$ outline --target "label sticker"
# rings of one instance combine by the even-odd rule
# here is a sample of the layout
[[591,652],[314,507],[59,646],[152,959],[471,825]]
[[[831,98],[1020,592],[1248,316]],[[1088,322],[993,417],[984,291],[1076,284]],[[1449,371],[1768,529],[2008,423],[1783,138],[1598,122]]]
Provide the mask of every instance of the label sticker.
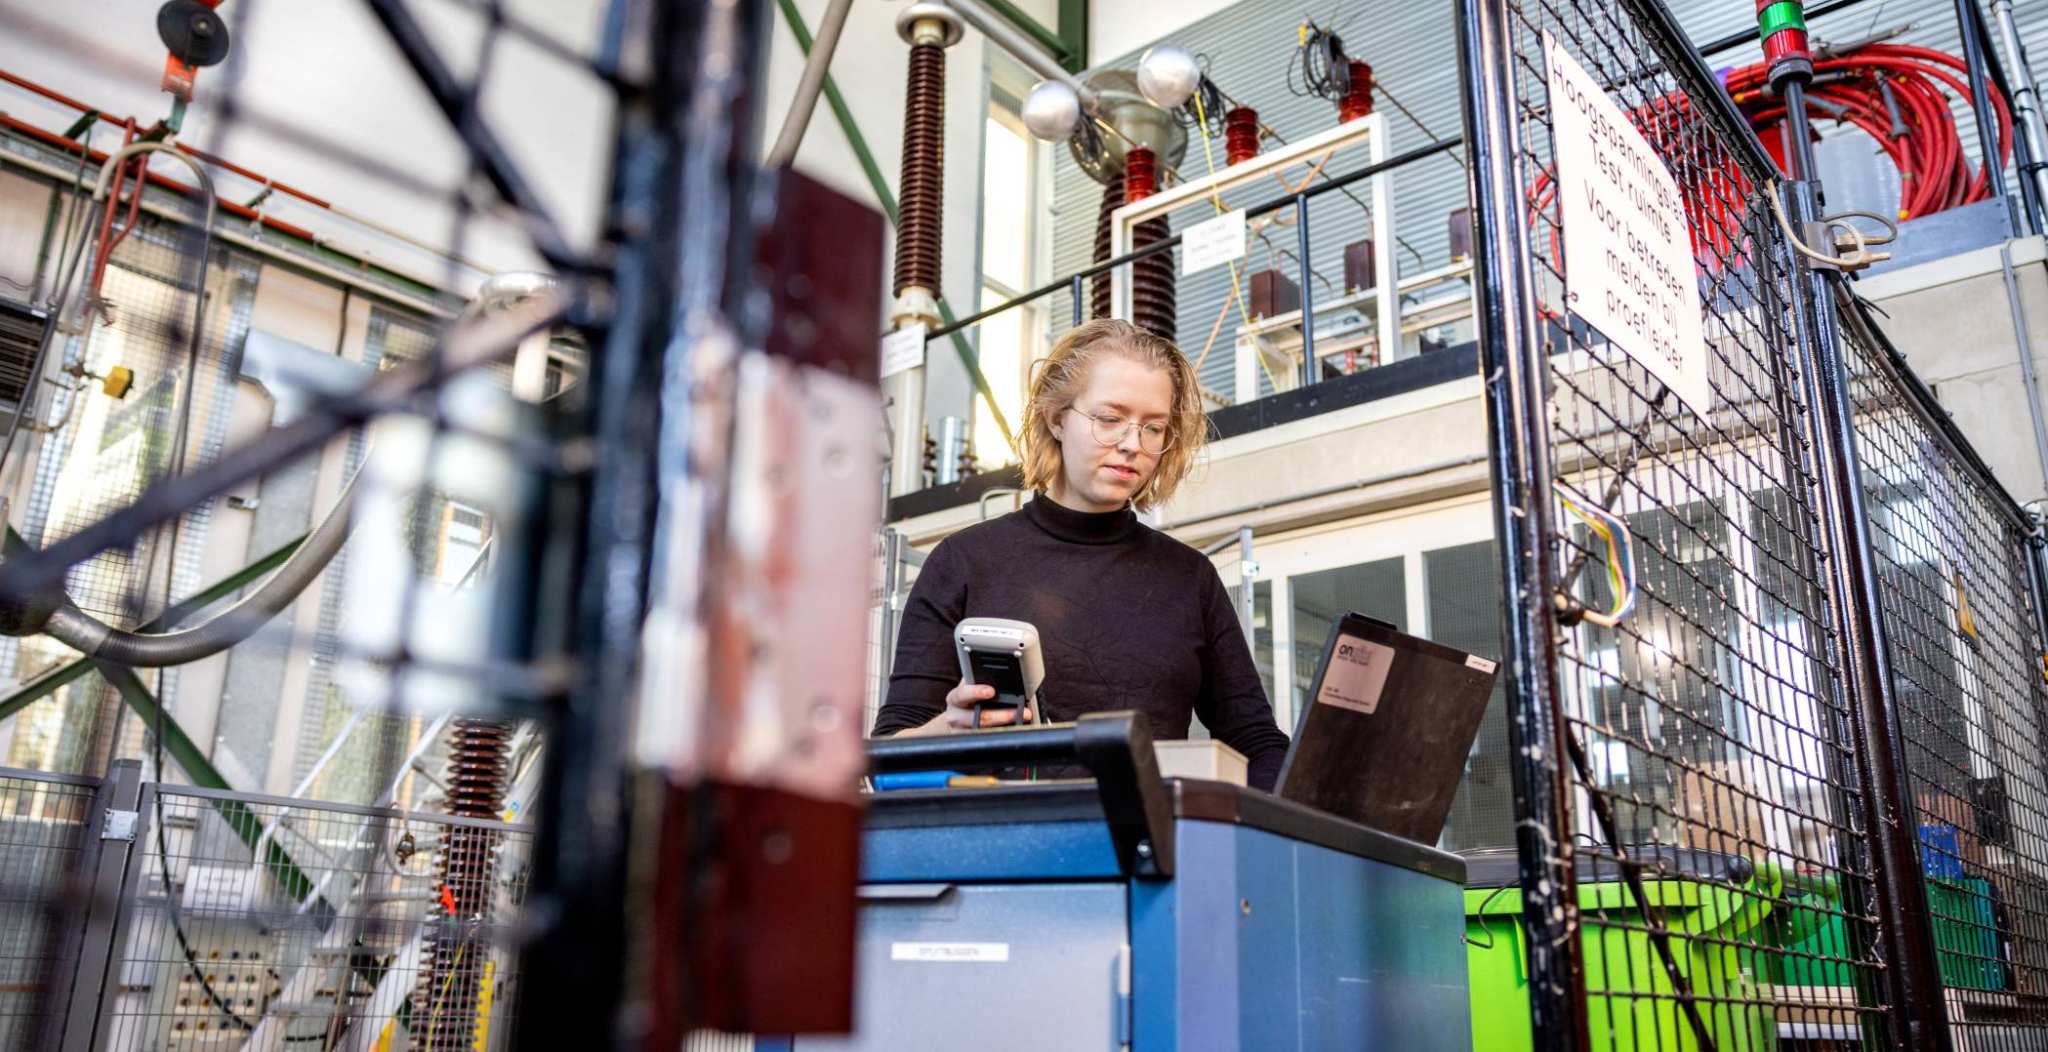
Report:
[[914,324],[892,332],[885,336],[882,341],[880,376],[884,378],[914,368],[922,366],[925,362],[925,349],[928,329],[924,324]]
[[1183,233],[1181,275],[1187,276],[1243,257],[1246,253],[1246,220],[1243,210],[1233,210],[1187,228]]
[[1484,673],[1491,674],[1496,670],[1496,662],[1473,655],[1468,655],[1465,661],[1466,666]]
[[1553,113],[1556,173],[1568,307],[1702,415],[1713,407],[1691,228],[1679,186],[1649,140],[1600,85],[1548,31],[1545,44],[1549,98]]
[[891,944],[891,959],[895,961],[917,961],[937,963],[1003,963],[1009,960],[1009,943],[896,942]]
[[1376,711],[1396,652],[1393,648],[1347,635],[1339,635],[1335,650],[1315,699],[1319,703],[1371,714]]

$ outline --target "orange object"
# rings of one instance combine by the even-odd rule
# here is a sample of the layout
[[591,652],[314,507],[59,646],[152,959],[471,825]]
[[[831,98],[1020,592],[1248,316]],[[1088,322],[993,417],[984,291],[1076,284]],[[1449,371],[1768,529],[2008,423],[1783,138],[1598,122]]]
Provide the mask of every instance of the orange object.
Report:
[[174,55],[167,53],[161,86],[162,90],[172,95],[181,102],[192,102],[194,84],[197,74],[197,68],[187,64]]

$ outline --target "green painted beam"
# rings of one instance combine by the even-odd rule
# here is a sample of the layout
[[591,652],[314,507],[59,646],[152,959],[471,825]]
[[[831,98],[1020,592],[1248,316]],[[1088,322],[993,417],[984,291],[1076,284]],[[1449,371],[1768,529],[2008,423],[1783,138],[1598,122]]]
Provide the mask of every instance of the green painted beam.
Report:
[[[877,198],[893,227],[900,221],[897,201],[863,137],[859,134],[850,109],[834,78],[828,72],[824,80],[823,92]],[[813,38],[793,0],[778,0],[778,6],[802,53],[808,57],[813,47]]]
[[[93,665],[153,734],[160,734],[163,749],[185,772],[192,785],[219,790],[233,789],[176,721],[162,706],[131,668],[95,659]],[[263,822],[247,804],[233,800],[208,800],[213,809],[252,851],[260,840],[264,845],[263,865],[268,873],[295,901],[303,902],[312,895],[317,885],[273,837],[265,841]],[[323,914],[331,915],[335,908],[322,895],[320,905]]]
[[1052,54],[1062,67],[1072,72],[1081,68],[1086,55],[1076,55],[1072,42],[1044,26],[1009,0],[986,0],[988,5],[1016,28],[1024,32]]
[[[283,563],[304,539],[302,535],[235,573],[181,601],[137,629],[142,632],[162,631],[175,625],[184,618],[256,581]],[[91,659],[82,657],[41,675],[0,700],[0,720],[5,720],[29,705],[72,683],[94,668]],[[5,539],[10,547],[22,544],[21,537],[9,526]]]
[[1087,68],[1089,59],[1090,36],[1089,29],[1089,0],[1058,0],[1058,35],[1071,46],[1069,71],[1078,73]]
[[[901,222],[897,202],[840,92],[834,79],[828,72],[824,80],[824,93],[842,132],[853,149],[872,190],[894,226]],[[968,372],[974,387],[985,403],[1005,442],[1014,447],[1015,441],[1009,425],[979,365],[977,351],[957,332],[950,335],[953,347]],[[809,56],[814,41],[793,0],[777,0],[781,12],[803,54]],[[938,304],[942,322],[950,326],[956,318],[942,298]]]

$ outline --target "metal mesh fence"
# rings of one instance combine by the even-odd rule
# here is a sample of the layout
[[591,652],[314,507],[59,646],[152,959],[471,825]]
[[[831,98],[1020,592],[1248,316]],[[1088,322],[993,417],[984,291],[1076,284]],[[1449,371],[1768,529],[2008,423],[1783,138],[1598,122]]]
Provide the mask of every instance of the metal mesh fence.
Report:
[[1916,829],[1947,1019],[1957,1049],[2025,1049],[2048,1043],[2048,778],[2043,768],[2044,686],[2036,576],[2027,556],[2031,526],[1956,440],[1927,414],[1880,339],[1846,303],[1851,320],[1846,350],[1856,410],[1856,432],[1892,677],[1890,686],[1902,729],[1912,824]]
[[61,1003],[45,996],[44,984],[61,971],[65,958],[59,914],[50,908],[64,890],[63,882],[79,869],[85,853],[87,821],[96,788],[86,780],[26,771],[0,770],[0,1050],[31,1050],[50,1024],[43,1013],[61,1009]]
[[[1526,668],[1515,687],[1522,877],[1530,931],[1535,1025],[1550,1039],[1578,1035],[1593,1048],[2040,1047],[2048,1040],[2048,916],[2044,824],[2042,621],[2033,525],[2011,501],[1840,281],[1812,279],[1773,211],[1777,175],[1659,3],[1471,0],[1463,4],[1475,123],[1513,155],[1482,168],[1481,223],[1494,229],[1486,254],[1496,451],[1506,572]],[[1565,267],[1563,207],[1549,79],[1553,48],[1583,67],[1648,142],[1684,197],[1707,353],[1708,405],[1690,405],[1576,314]]]
[[[1506,185],[1483,211],[1482,229],[1500,223],[1522,235],[1504,266],[1520,266],[1527,300],[1509,305],[1529,328],[1523,366],[1538,414],[1526,418],[1529,467],[1519,511],[1542,552],[1528,563],[1522,615],[1550,682],[1521,688],[1557,722],[1549,736],[1524,729],[1525,768],[1563,778],[1543,855],[1577,882],[1551,894],[1572,944],[1547,967],[1581,972],[1583,1024],[1593,1048],[1775,1049],[1781,1037],[1810,1041],[1877,1041],[1886,1019],[1875,979],[1873,873],[1867,860],[1844,690],[1829,614],[1799,366],[1789,332],[1786,263],[1780,243],[1759,234],[1771,174],[1703,113],[1713,86],[1685,75],[1683,38],[1649,6],[1554,0],[1470,2],[1499,79],[1500,124],[1515,148]],[[1587,71],[1648,141],[1676,181],[1690,226],[1711,398],[1690,406],[1658,377],[1569,311],[1562,213],[1565,189],[1558,173],[1546,47],[1558,48]]]
[[101,1027],[107,1049],[307,1048],[314,1049],[391,1047],[401,1037],[411,1048],[503,1048],[511,1038],[510,996],[516,980],[509,925],[524,901],[532,828],[493,821],[161,787],[145,803],[141,830],[132,860],[116,974],[103,1005]]

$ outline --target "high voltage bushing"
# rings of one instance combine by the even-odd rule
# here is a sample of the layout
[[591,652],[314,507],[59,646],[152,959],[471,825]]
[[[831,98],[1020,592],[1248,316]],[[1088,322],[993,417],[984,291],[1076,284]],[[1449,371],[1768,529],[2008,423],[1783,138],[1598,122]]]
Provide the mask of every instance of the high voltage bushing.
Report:
[[[1169,340],[1177,339],[1177,277],[1171,252],[1161,252],[1138,259],[1131,266],[1131,322]],[[1150,147],[1134,146],[1126,151],[1124,179],[1124,202],[1133,203],[1154,195],[1158,189],[1158,158]],[[1129,244],[1133,251],[1152,245],[1170,235],[1170,222],[1163,216],[1134,224]]]
[[[1132,286],[1130,322],[1169,340],[1177,340],[1177,276],[1172,252],[1157,252],[1129,264],[1127,278]],[[1096,232],[1094,259],[1099,262],[1109,258],[1112,213],[1126,202],[1126,182],[1114,180],[1104,185]],[[1170,236],[1172,226],[1166,217],[1157,217],[1135,224],[1131,232],[1129,249],[1134,251]],[[1094,277],[1090,289],[1091,317],[1113,317],[1111,276],[1107,272]]]
[[1347,66],[1345,95],[1339,100],[1339,110],[1340,124],[1371,114],[1374,108],[1373,89],[1373,74],[1371,66],[1365,62],[1353,59],[1348,61]]
[[1234,165],[1255,158],[1259,152],[1261,131],[1257,112],[1249,106],[1236,106],[1225,114],[1225,145],[1227,164]]
[[963,31],[957,15],[943,3],[919,2],[905,9],[896,20],[899,33],[910,46],[899,191],[899,216],[893,286],[897,302],[893,312],[897,319],[937,324],[942,263],[943,212],[945,49],[960,39]]
[[[475,1047],[479,1008],[493,942],[489,930],[496,879],[497,832],[472,826],[451,824],[443,829],[436,855],[436,884],[423,931],[419,981],[413,993],[411,1047],[429,1052],[457,1052]],[[452,722],[446,781],[447,811],[454,816],[499,820],[506,789],[510,729],[504,722],[465,716]]]

